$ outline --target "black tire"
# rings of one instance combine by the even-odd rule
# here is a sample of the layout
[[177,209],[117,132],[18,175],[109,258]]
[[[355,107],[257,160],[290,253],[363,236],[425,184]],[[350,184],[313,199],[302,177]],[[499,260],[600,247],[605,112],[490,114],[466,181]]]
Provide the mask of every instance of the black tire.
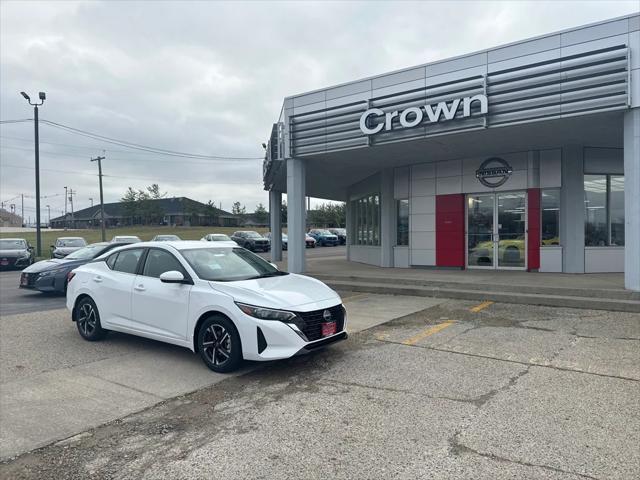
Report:
[[243,358],[240,337],[234,324],[227,318],[221,315],[212,315],[204,320],[200,327],[198,334],[197,343],[198,351],[203,361],[208,368],[217,373],[227,373],[237,369],[242,364]]
[[77,304],[75,308],[75,319],[78,330],[82,338],[88,341],[98,341],[104,338],[108,332],[101,327],[99,313],[94,301],[89,297],[83,297]]

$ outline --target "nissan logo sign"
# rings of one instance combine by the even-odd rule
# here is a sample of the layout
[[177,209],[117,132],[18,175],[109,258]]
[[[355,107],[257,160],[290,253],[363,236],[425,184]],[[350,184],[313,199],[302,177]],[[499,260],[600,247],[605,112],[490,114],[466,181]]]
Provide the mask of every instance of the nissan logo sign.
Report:
[[324,310],[323,314],[323,318],[325,322],[330,322],[332,319],[332,315],[330,311],[328,310]]
[[491,188],[499,187],[506,182],[513,172],[512,168],[504,159],[497,157],[491,157],[482,163],[476,172],[476,178],[485,186]]

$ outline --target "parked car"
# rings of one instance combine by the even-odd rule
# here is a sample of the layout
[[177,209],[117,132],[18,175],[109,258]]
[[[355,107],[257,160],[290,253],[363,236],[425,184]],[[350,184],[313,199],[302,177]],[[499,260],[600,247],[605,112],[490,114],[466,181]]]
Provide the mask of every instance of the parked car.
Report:
[[139,237],[135,236],[115,236],[109,241],[112,243],[125,243],[129,244],[134,243],[138,243],[142,241]]
[[5,238],[0,240],[0,268],[23,268],[32,264],[35,260],[34,249],[25,239],[19,238]]
[[253,252],[260,251],[270,251],[270,241],[260,234],[254,231],[236,231],[230,238],[241,247],[245,248]]
[[326,246],[328,245],[333,246],[337,246],[339,243],[338,237],[327,230],[323,229],[313,229],[309,231],[309,235],[314,238],[319,246]]
[[346,228],[331,228],[327,230],[338,237],[339,243],[341,245],[345,245],[347,240]]
[[[282,249],[286,251],[287,249],[288,251],[288,237],[286,234],[282,233]],[[266,238],[271,242],[272,234],[271,232],[267,232],[264,236]]]
[[127,243],[114,243],[102,242],[91,244],[79,249],[62,259],[56,258],[37,262],[24,269],[21,274],[19,287],[21,288],[38,290],[42,292],[50,292],[65,293],[67,286],[67,276],[69,272],[76,268],[89,262],[100,255],[121,246],[128,245]]
[[212,234],[208,234],[201,238],[201,241],[218,242],[230,242],[231,245],[239,245],[231,239],[228,235],[224,234],[218,234],[214,233]]
[[306,248],[315,248],[317,243],[315,239],[308,234],[305,234],[305,244]]
[[55,244],[50,246],[51,250],[51,258],[63,258],[72,253],[82,248],[87,246],[86,240],[81,237],[60,237],[56,239]]
[[89,341],[101,340],[110,331],[129,333],[185,347],[199,354],[207,367],[216,372],[229,372],[239,367],[243,360],[267,361],[281,359],[308,352],[346,338],[346,311],[337,293],[318,280],[281,271],[260,257],[244,249],[194,241],[179,242],[148,242],[124,247],[77,268],[70,273],[67,294],[67,305],[81,337]]
[[152,238],[151,241],[181,241],[180,237],[176,235],[167,234],[163,234],[161,235],[157,235]]

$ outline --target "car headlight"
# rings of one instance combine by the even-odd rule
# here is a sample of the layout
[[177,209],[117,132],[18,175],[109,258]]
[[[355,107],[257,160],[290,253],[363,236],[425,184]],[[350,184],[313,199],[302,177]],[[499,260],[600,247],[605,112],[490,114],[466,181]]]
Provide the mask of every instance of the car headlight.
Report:
[[292,312],[261,307],[254,306],[241,303],[235,302],[239,309],[244,313],[255,318],[266,320],[270,320],[286,322],[292,322],[297,316]]
[[66,268],[59,268],[59,269],[44,271],[45,272],[40,272],[39,276],[42,277],[55,276],[59,274],[63,274],[66,272]]
[[22,254],[22,258],[29,258],[31,255],[32,254],[28,251],[27,251]]

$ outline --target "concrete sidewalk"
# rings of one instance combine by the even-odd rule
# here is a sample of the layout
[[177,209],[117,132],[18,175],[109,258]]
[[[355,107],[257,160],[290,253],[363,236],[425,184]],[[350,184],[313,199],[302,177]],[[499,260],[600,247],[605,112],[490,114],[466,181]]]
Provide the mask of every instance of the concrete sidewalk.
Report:
[[[0,326],[0,421],[0,459],[6,459],[78,434],[92,428],[147,408],[159,402],[197,390],[247,372],[257,365],[250,363],[233,375],[217,374],[206,368],[198,356],[183,348],[112,332],[103,342],[89,343],[80,339],[66,309],[48,312],[3,316]],[[343,292],[343,297],[348,313],[348,330],[352,333],[434,306],[444,300],[419,297],[401,297]]]

